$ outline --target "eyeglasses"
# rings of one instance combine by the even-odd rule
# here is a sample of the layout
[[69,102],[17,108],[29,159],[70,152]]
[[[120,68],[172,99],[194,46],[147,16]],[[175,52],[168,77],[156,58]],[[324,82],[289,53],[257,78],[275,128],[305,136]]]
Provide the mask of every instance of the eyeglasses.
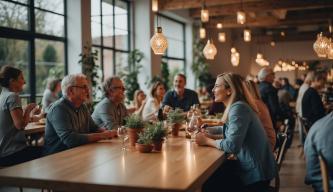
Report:
[[86,85],[81,86],[77,85],[73,85],[73,86],[70,87],[74,87],[84,89],[86,90],[90,88]]
[[116,87],[111,87],[111,89],[116,90],[118,89],[119,90],[125,91],[127,89],[123,86],[114,86]]

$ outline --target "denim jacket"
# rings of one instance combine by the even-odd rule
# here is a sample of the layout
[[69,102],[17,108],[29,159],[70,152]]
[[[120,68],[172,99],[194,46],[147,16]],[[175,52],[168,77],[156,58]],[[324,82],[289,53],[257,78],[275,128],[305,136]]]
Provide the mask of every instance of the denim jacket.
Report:
[[216,140],[216,147],[225,152],[235,154],[240,164],[240,177],[246,186],[247,185],[260,181],[270,180],[275,177],[277,170],[275,159],[270,148],[268,140],[263,127],[259,119],[256,114],[245,102],[237,101],[231,105],[228,116],[228,120],[223,127],[215,127],[215,133],[222,133],[224,135],[224,139]]

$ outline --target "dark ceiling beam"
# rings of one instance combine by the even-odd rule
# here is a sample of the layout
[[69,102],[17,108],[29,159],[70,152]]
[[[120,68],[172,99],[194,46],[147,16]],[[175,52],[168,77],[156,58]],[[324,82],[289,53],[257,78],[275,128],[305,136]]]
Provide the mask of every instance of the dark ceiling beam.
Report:
[[[160,10],[168,10],[187,9],[200,8],[202,5],[203,0],[159,0],[159,6]],[[239,0],[205,0],[206,7],[207,6],[212,6],[223,5],[239,3],[241,1]],[[262,0],[243,0],[243,2],[257,2]]]
[[[243,3],[242,7],[245,12],[263,12],[275,10],[284,9],[289,11],[296,10],[316,9],[323,8],[329,8],[333,7],[333,1],[329,1],[307,0],[265,0],[258,2],[249,2]],[[235,15],[237,11],[241,10],[241,3],[235,4],[230,4],[222,6],[218,6],[208,7],[209,12],[210,16],[216,16]],[[199,18],[201,9],[199,8],[190,10],[190,16],[195,18]]]
[[308,14],[305,19],[303,16],[296,17],[298,16],[293,16],[284,20],[280,20],[272,16],[260,17],[253,18],[249,17],[248,16],[247,21],[245,25],[237,24],[236,19],[237,18],[228,18],[230,19],[222,18],[217,18],[211,19],[209,23],[204,27],[211,28],[215,28],[217,23],[223,23],[223,28],[232,28],[257,27],[257,28],[261,27],[265,27],[288,26],[312,25],[316,25],[327,24],[328,26],[328,20],[333,18],[333,11],[332,13],[324,12],[325,13]]
[[287,33],[284,37],[280,35],[265,35],[253,36],[252,39],[253,42],[256,42],[260,44],[267,44],[273,41],[275,42],[279,42],[298,41],[315,41],[317,33],[313,32],[304,32],[300,33]]

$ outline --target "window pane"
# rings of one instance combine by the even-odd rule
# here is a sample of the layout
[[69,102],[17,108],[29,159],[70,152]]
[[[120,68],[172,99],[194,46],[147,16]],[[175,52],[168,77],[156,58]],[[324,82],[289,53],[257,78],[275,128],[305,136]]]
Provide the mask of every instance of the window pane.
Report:
[[128,66],[128,53],[116,52],[116,71],[118,75],[121,70],[122,72],[124,68]]
[[91,2],[91,26],[92,38],[93,44],[101,45],[101,26],[100,5],[100,1],[98,0],[96,0]]
[[64,76],[64,43],[55,41],[37,39],[35,42],[36,74],[36,93],[43,93],[46,83],[46,79],[50,77],[61,78]]
[[115,5],[115,26],[117,29],[128,30],[128,10],[127,3],[122,1],[116,0]]
[[103,42],[104,46],[111,47],[113,47],[113,40],[112,36],[114,35],[113,28],[113,9],[112,0],[103,0],[102,5],[102,18],[103,26],[102,30],[103,36]]
[[27,7],[13,3],[2,1],[0,1],[0,26],[18,29],[27,30],[28,30],[28,18]]
[[170,82],[174,82],[173,81],[174,76],[178,73],[184,73],[184,61],[180,60],[176,60],[168,59],[168,61],[167,61],[170,73]]
[[104,50],[103,53],[103,64],[104,72],[103,70],[104,76],[104,78],[107,78],[113,75],[114,74],[113,67],[113,51],[111,50]]
[[64,1],[62,0],[35,0],[35,7],[36,7],[51,11],[61,14],[64,14]]
[[185,58],[184,53],[184,42],[177,41],[172,39],[168,39],[168,43],[167,56],[170,57],[181,58]]
[[28,41],[11,39],[0,38],[0,68],[4,65],[12,65],[22,70],[26,83],[22,94],[26,94],[30,92],[29,79],[29,75],[28,68],[29,70],[28,63],[28,45],[29,45]]
[[115,32],[116,36],[115,37],[116,48],[118,49],[127,51],[129,49],[128,44],[128,31],[127,31],[116,29]]
[[60,36],[64,36],[64,16],[62,16],[46,12],[45,11],[35,10],[35,14],[36,32],[39,33],[51,35]]

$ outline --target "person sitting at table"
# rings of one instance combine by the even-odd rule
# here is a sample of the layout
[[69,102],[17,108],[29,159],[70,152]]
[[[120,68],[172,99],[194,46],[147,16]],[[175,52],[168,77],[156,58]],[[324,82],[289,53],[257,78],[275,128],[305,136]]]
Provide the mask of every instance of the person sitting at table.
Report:
[[140,116],[142,115],[142,112],[144,107],[146,103],[146,96],[143,90],[136,90],[134,93],[134,97],[133,101],[134,107],[134,113]]
[[315,73],[314,78],[310,85],[310,86],[304,93],[302,100],[302,114],[305,119],[306,117],[306,119],[310,126],[316,122],[316,121],[324,116],[325,116],[325,111],[323,103],[321,98],[319,94],[319,90],[324,86],[325,81],[325,77],[320,73]]
[[260,99],[260,94],[257,86],[255,82],[251,80],[247,80],[246,82],[245,80],[245,84],[250,93],[253,97],[258,109],[258,116],[265,130],[267,136],[269,140],[272,151],[274,151],[275,146],[276,142],[276,135],[268,109],[264,102]]
[[[176,108],[180,108],[181,109],[185,112],[189,111],[191,107],[192,106],[196,104],[200,104],[197,93],[195,91],[188,89],[185,88],[186,82],[186,77],[184,74],[178,73],[180,74],[175,75],[173,84],[174,86],[174,90],[169,90],[165,95],[162,103],[163,107],[168,106],[174,109]],[[168,111],[163,111],[166,112]]]
[[44,152],[46,155],[58,152],[81,145],[106,139],[110,139],[116,136],[116,133],[105,129],[106,128],[99,128],[94,122],[91,117],[88,109],[85,103],[89,96],[89,91],[88,82],[86,76],[82,74],[71,74],[64,77],[62,81],[61,86],[63,97],[55,102],[50,108],[46,120],[46,122]]
[[147,101],[143,109],[142,115],[142,119],[145,121],[153,120],[157,120],[157,114],[162,102],[163,98],[165,94],[165,87],[163,83],[159,81],[157,81],[152,87],[150,92],[150,96],[151,96]]
[[119,77],[115,76],[114,77],[110,77],[105,80],[103,84],[104,97],[96,106],[94,111],[92,115],[93,120],[97,125],[106,127],[108,129],[116,131],[118,127],[124,124],[124,119],[128,116],[128,112],[124,104],[123,104],[125,96],[125,89],[124,85],[122,81]]
[[321,170],[320,169],[320,162],[318,157],[321,152],[322,155],[327,162],[329,177],[329,189],[333,192],[333,155],[332,151],[333,143],[333,111],[327,115],[319,120],[313,125],[309,131],[305,141],[304,150],[305,157],[306,161],[306,172],[305,183],[312,186],[315,192],[323,191]]
[[[214,147],[224,151],[227,159],[222,165],[206,182],[203,186],[203,191],[249,191],[253,192],[266,191],[269,187],[270,180],[274,178],[277,172],[277,168],[273,154],[263,127],[256,113],[257,108],[249,92],[243,83],[242,79],[239,75],[231,73],[224,73],[218,76],[213,90],[216,101],[221,101],[226,105],[226,109],[223,115],[222,120],[225,124],[221,126],[207,128],[208,133],[202,132],[197,134],[195,140],[198,145]],[[216,138],[214,134],[222,134],[222,139],[212,139]]]
[[47,86],[43,94],[42,103],[42,108],[44,113],[48,113],[48,110],[51,104],[55,102],[58,98],[59,100],[59,93],[61,90],[61,81],[60,79],[52,78],[53,79],[48,79]]
[[21,100],[19,94],[23,89],[25,82],[23,74],[21,70],[11,66],[6,65],[1,68],[0,75],[0,84],[2,88],[0,99],[0,166],[9,166],[35,159],[40,157],[42,153],[42,148],[35,146],[27,146],[27,140],[25,136],[24,130],[26,126],[29,122],[37,121],[41,118],[36,115],[40,110],[35,103],[30,103],[23,109],[21,104]]

